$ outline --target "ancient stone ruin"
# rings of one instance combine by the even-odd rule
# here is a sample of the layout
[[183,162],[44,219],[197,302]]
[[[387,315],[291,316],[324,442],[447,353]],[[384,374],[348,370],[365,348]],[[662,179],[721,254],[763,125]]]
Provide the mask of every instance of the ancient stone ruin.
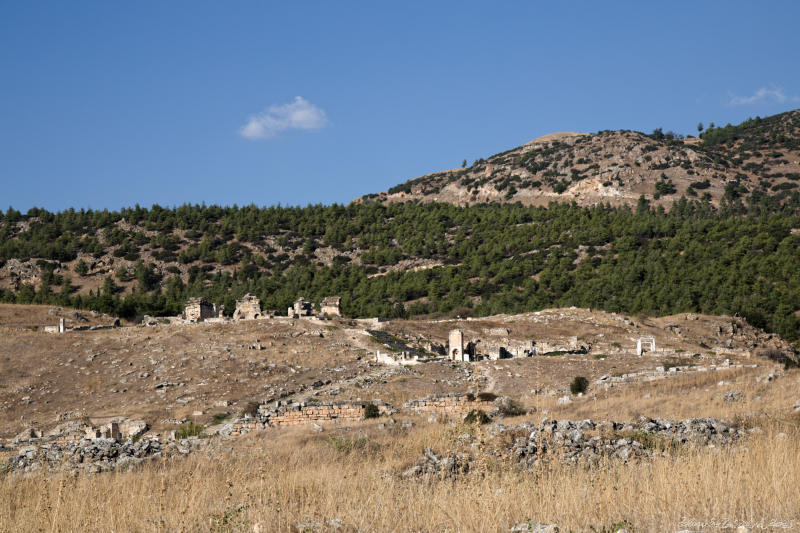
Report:
[[255,296],[248,293],[241,300],[237,300],[236,304],[236,308],[233,314],[233,320],[252,320],[262,318],[262,313],[260,305],[260,300]]
[[342,317],[340,308],[341,298],[337,296],[330,296],[323,299],[320,304],[319,314],[315,314],[314,303],[310,301],[306,301],[304,297],[299,297],[292,306],[287,309],[287,315],[292,318],[311,317],[316,315],[319,317]]
[[451,359],[455,361],[469,361],[469,357],[464,353],[463,332],[460,330],[451,330],[449,334],[448,343],[448,354]]
[[341,298],[337,296],[331,296],[323,299],[320,306],[320,315],[325,316],[332,317],[334,316],[339,317],[341,316],[340,305]]
[[184,314],[185,319],[192,322],[201,322],[207,319],[222,317],[224,306],[218,306],[210,302],[206,299],[202,297],[189,298],[185,307]]
[[637,341],[637,345],[636,350],[637,356],[641,356],[644,352],[647,346],[647,351],[655,352],[656,348],[655,341],[654,337],[650,336],[645,337],[640,337]]
[[403,351],[398,353],[384,352],[377,350],[375,362],[396,366],[403,365],[414,365],[423,362],[428,362],[438,360],[438,358],[422,359],[421,360],[418,354],[407,351]]
[[515,357],[527,357],[540,355],[540,350],[534,341],[528,341],[511,343],[507,337],[508,329],[502,329],[488,330],[492,334],[498,336],[502,334],[503,338],[478,339],[474,341],[464,342],[463,332],[459,330],[451,330],[449,334],[448,349],[448,355],[451,360],[465,362],[486,359],[496,360]]
[[48,333],[63,333],[66,331],[65,320],[64,318],[59,318],[58,326],[45,326],[44,331]]
[[589,348],[587,344],[579,342],[577,336],[569,337],[566,343],[563,339],[551,340],[512,340],[509,336],[511,331],[506,328],[491,328],[483,330],[487,337],[466,341],[462,330],[454,329],[449,332],[447,356],[450,360],[466,362],[470,361],[493,360],[554,354],[569,353],[584,354],[588,352]]
[[294,303],[292,307],[289,307],[287,312],[288,316],[296,318],[309,316],[313,316],[314,312],[314,307],[313,302],[306,301],[303,297],[299,297]]
[[273,407],[266,405],[259,406],[258,413],[258,419],[266,426],[292,426],[318,422],[352,422],[365,419],[367,412],[367,407],[370,403],[376,410],[376,414],[393,414],[396,410],[381,400],[374,400],[370,402],[352,401],[308,404],[304,403],[293,403],[285,405],[279,402]]
[[464,415],[475,409],[486,410],[491,407],[496,397],[491,394],[470,394],[453,393],[449,394],[442,394],[429,396],[424,398],[411,400],[405,403],[403,408],[420,414],[425,413],[433,413],[456,414]]
[[85,438],[92,440],[99,439],[114,439],[118,440],[122,438],[122,434],[119,427],[119,424],[115,422],[111,422],[99,428],[91,426],[86,428],[85,434]]

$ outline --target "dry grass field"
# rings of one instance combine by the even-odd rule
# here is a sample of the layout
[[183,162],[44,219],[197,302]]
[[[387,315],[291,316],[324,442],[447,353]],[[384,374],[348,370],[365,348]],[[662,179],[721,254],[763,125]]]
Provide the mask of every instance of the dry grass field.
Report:
[[455,435],[477,428],[439,424],[423,425],[400,434],[377,429],[376,423],[318,433],[306,429],[270,430],[210,453],[152,465],[136,471],[95,476],[70,477],[62,474],[3,478],[0,482],[0,530],[12,531],[292,531],[508,531],[511,526],[526,521],[558,524],[562,531],[589,531],[625,522],[628,531],[732,531],[734,526],[749,525],[755,530],[797,530],[800,524],[800,440],[799,418],[777,416],[751,420],[763,429],[743,444],[729,449],[705,448],[682,450],[678,455],[627,463],[609,460],[592,469],[557,462],[528,472],[502,462],[488,462],[457,481],[442,479],[405,480],[396,475],[416,460],[425,446],[441,451],[456,447]]
[[[154,430],[169,429],[167,420],[203,408],[202,423],[214,412],[213,402],[222,397],[238,402],[231,409],[281,387],[297,389],[292,398],[382,398],[400,407],[405,400],[433,393],[491,389],[519,400],[529,414],[498,420],[504,427],[555,420],[636,421],[641,416],[674,420],[711,416],[745,432],[734,445],[704,446],[684,445],[649,458],[603,458],[594,466],[552,458],[525,469],[501,452],[510,434],[498,433],[493,425],[468,425],[456,416],[430,418],[402,409],[394,415],[347,425],[328,423],[322,432],[307,426],[258,430],[240,437],[212,437],[201,451],[145,463],[133,469],[97,474],[70,474],[58,469],[28,473],[0,471],[0,531],[182,531],[249,532],[294,531],[506,531],[522,522],[557,524],[561,531],[734,531],[742,525],[753,531],[800,531],[800,392],[800,373],[756,356],[732,360],[746,366],[709,372],[680,373],[657,381],[635,381],[604,388],[594,385],[599,375],[651,370],[669,360],[706,365],[721,363],[724,357],[705,352],[690,357],[698,342],[712,343],[724,318],[702,317],[671,338],[668,326],[679,318],[637,319],[636,327],[655,336],[672,354],[640,357],[630,354],[631,325],[615,332],[617,318],[577,309],[554,322],[528,324],[523,317],[501,317],[457,324],[472,335],[504,325],[522,338],[575,334],[583,340],[595,338],[589,353],[462,364],[432,363],[407,369],[370,364],[368,354],[381,346],[369,335],[342,322],[323,326],[298,321],[119,329],[51,335],[8,326],[0,342],[0,402],[4,415],[0,429],[9,438],[33,419],[46,429],[64,412],[77,409],[89,416],[112,413],[145,417]],[[441,455],[469,452],[474,459],[468,472],[454,478],[439,476],[407,477],[402,475],[430,448]],[[385,331],[407,340],[423,337],[440,342],[454,322],[406,321],[386,324]],[[590,378],[589,391],[566,404],[556,401],[576,374]],[[185,383],[157,393],[153,384],[166,380]],[[332,382],[317,389],[300,385],[322,378]],[[0,452],[0,465],[15,452]],[[264,350],[248,349],[253,342],[263,344]],[[725,400],[730,392],[738,393],[736,401]]]

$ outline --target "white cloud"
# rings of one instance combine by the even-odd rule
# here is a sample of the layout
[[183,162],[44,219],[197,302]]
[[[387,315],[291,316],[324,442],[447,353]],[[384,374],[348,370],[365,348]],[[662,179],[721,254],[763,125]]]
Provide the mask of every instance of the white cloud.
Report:
[[[729,104],[733,106],[749,105],[761,103],[783,103],[787,101],[787,98],[782,87],[772,85],[768,86],[764,86],[758,89],[750,96],[738,96],[730,94]],[[797,97],[793,97],[792,100],[795,101]]]
[[293,129],[300,130],[318,130],[330,124],[323,109],[315,106],[300,96],[296,96],[293,102],[280,105],[273,105],[263,112],[249,117],[248,121],[239,131],[240,135],[248,139],[254,140],[269,139],[274,137],[282,131]]

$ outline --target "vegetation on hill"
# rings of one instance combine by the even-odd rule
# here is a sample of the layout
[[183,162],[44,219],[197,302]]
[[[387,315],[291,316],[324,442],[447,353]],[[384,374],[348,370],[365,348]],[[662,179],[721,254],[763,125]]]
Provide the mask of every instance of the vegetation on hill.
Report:
[[[248,292],[258,295],[265,309],[285,309],[298,295],[316,301],[327,295],[340,294],[344,313],[351,316],[474,315],[521,312],[556,306],[581,306],[631,314],[667,314],[692,311],[716,314],[737,314],[794,342],[800,337],[800,277],[800,193],[738,197],[732,192],[718,210],[707,201],[679,198],[670,210],[651,207],[643,197],[636,208],[600,206],[588,208],[555,202],[547,208],[492,204],[463,207],[446,204],[369,204],[271,208],[185,205],[174,209],[137,207],[116,212],[72,210],[56,213],[34,208],[24,215],[11,208],[0,217],[0,267],[11,259],[34,260],[41,269],[41,282],[0,290],[0,301],[59,304],[107,312],[130,318],[143,314],[179,314],[188,297],[203,295],[233,311],[235,299]],[[90,278],[103,281],[90,293],[75,290]],[[424,268],[396,268],[401,260]]]

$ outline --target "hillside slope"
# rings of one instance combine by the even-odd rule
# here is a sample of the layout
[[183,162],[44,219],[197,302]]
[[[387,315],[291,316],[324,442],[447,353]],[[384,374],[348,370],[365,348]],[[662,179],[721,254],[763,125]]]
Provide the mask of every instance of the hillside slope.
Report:
[[525,205],[546,205],[552,201],[574,202],[585,207],[603,202],[612,205],[635,205],[641,196],[667,208],[682,194],[690,198],[707,196],[713,205],[718,205],[726,195],[730,199],[756,191],[795,191],[800,185],[800,109],[763,119],[757,118],[735,126],[708,129],[698,138],[683,139],[656,129],[651,135],[630,131],[604,131],[594,134],[564,132],[547,135],[521,146],[473,163],[471,167],[437,172],[410,180],[383,193],[364,196],[360,201],[395,202],[415,201],[428,202],[445,202],[461,205],[495,202],[507,203],[520,202]]
[[[51,334],[20,327],[0,327],[0,407],[5,415],[0,421],[0,440],[12,437],[28,425],[48,431],[65,422],[94,417],[140,417],[157,430],[172,428],[188,417],[208,425],[219,411],[242,412],[251,402],[298,401],[350,401],[360,398],[381,398],[398,407],[411,398],[489,388],[533,404],[542,399],[538,393],[528,394],[531,385],[556,391],[563,388],[577,372],[593,381],[616,372],[643,372],[665,365],[722,364],[726,358],[762,366],[761,375],[774,363],[758,356],[777,350],[794,355],[789,345],[734,318],[684,315],[634,321],[630,317],[580,309],[556,309],[520,315],[499,315],[476,320],[395,320],[381,324],[383,332],[425,353],[425,346],[447,344],[449,329],[462,329],[466,339],[512,346],[532,341],[568,346],[573,335],[588,352],[482,362],[469,372],[445,359],[410,368],[374,363],[375,350],[391,350],[372,332],[344,318],[324,325],[308,320],[269,319],[219,324],[188,324],[152,327],[132,327]],[[644,334],[657,338],[658,351],[645,357],[636,356],[634,340]],[[64,309],[40,307],[39,325],[48,325],[50,313],[63,314]],[[0,325],[10,321],[19,308],[0,305]]]
[[[797,111],[740,125],[709,130],[691,153],[683,140],[658,140],[628,132],[555,136],[529,146],[523,154],[500,154],[491,160],[543,166],[541,143],[560,143],[553,156],[571,142],[583,152],[601,139],[613,139],[621,147],[632,137],[658,147],[643,152],[655,165],[680,150],[692,167],[675,166],[650,172],[683,172],[697,180],[700,164],[719,170],[733,165],[752,175],[726,181],[724,187],[708,178],[682,190],[680,195],[663,185],[657,204],[636,196],[635,209],[608,204],[582,208],[578,202],[553,202],[546,207],[496,203],[462,206],[440,202],[355,202],[348,205],[293,207],[221,206],[135,207],[118,211],[68,210],[56,214],[33,207],[25,215],[11,208],[0,214],[0,302],[22,304],[49,304],[93,310],[133,320],[142,315],[178,315],[189,297],[205,296],[232,313],[236,299],[249,292],[260,298],[263,310],[284,310],[300,296],[317,303],[326,296],[341,295],[342,312],[349,317],[477,316],[534,311],[549,307],[577,306],[616,312],[665,315],[687,312],[744,316],[752,325],[800,341],[800,193],[797,189]],[[574,190],[592,182],[591,171],[565,190]],[[677,178],[663,182],[681,188]],[[632,152],[620,148],[619,157]]]

